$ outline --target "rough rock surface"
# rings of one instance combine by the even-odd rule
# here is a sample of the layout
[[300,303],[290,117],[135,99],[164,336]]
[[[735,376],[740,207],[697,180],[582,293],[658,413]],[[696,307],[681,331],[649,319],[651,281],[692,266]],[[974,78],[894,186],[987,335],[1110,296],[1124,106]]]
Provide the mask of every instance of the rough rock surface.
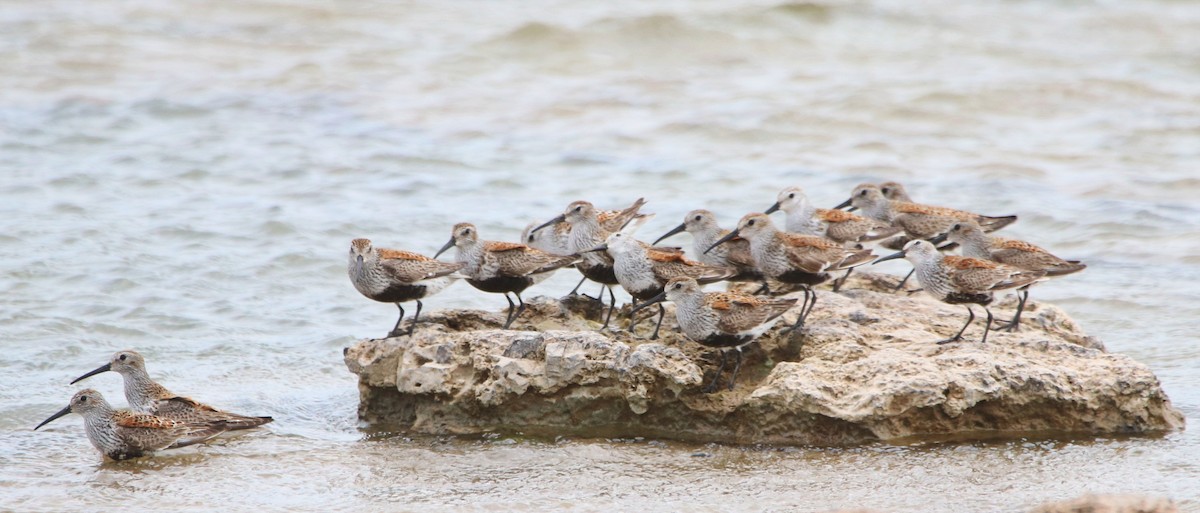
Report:
[[1169,499],[1130,495],[1090,495],[1084,497],[1067,501],[1043,504],[1033,509],[1031,513],[1178,513],[1178,507]]
[[[346,364],[360,379],[360,418],[378,426],[429,434],[476,433],[499,430],[549,436],[620,437],[643,436],[697,441],[837,445],[913,437],[959,439],[1047,434],[1151,433],[1182,429],[1184,421],[1147,367],[1123,355],[1108,353],[1056,306],[1030,302],[1019,333],[992,332],[986,345],[980,343],[982,314],[959,343],[939,345],[934,342],[953,334],[965,320],[965,307],[940,304],[922,294],[891,293],[894,277],[859,272],[839,294],[824,289],[806,327],[789,337],[779,334],[795,317],[797,308],[748,350],[735,389],[706,395],[699,390],[715,368],[715,352],[686,340],[676,329],[670,308],[660,341],[645,340],[652,323],[641,322],[637,337],[622,329],[598,333],[600,305],[581,296],[562,301],[536,298],[510,331],[500,330],[502,313],[461,310],[431,313],[410,337],[363,340],[344,351]],[[1010,296],[992,306],[998,320],[1011,315],[1016,301]],[[613,324],[628,325],[625,317],[617,317]]]

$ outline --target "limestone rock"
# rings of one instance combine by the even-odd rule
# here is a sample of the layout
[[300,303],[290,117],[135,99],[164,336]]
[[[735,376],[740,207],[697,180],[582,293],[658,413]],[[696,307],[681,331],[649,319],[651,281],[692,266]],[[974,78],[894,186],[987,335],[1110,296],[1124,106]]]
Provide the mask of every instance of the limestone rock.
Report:
[[1130,495],[1089,495],[1084,497],[1068,501],[1043,504],[1033,509],[1030,513],[1176,513],[1180,510],[1173,502],[1167,499]]
[[[661,341],[645,340],[651,323],[641,323],[638,337],[623,330],[598,332],[601,310],[595,302],[578,296],[561,301],[536,297],[512,330],[500,330],[501,313],[447,310],[426,315],[413,336],[361,341],[345,351],[346,364],[360,379],[360,417],[370,423],[431,434],[476,433],[499,430],[549,436],[620,437],[644,436],[696,441],[836,445],[915,437],[963,439],[1047,433],[1151,433],[1182,429],[1184,421],[1147,367],[1125,356],[1107,353],[1099,341],[1086,335],[1061,309],[1045,303],[1029,303],[1021,332],[992,332],[986,345],[980,343],[982,314],[961,342],[941,346],[933,342],[953,334],[965,320],[965,307],[943,304],[923,296],[889,292],[894,277],[858,272],[840,294],[823,289],[807,326],[788,338],[779,333],[795,319],[795,310],[748,350],[735,390],[703,395],[699,389],[715,368],[715,353],[677,334],[670,306]],[[1000,320],[1011,314],[1016,300],[1005,299],[992,308]],[[628,320],[618,316],[613,322],[625,326]]]

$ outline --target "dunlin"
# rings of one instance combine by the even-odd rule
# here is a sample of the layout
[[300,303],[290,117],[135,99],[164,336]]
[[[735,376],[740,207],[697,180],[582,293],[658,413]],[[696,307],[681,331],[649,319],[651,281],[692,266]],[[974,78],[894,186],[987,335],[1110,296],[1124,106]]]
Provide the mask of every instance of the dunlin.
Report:
[[[1033,271],[1043,271],[1047,279],[1074,273],[1085,269],[1086,265],[1076,260],[1065,260],[1033,244],[1024,241],[990,236],[971,220],[953,224],[946,233],[930,241],[938,244],[944,239],[961,245],[963,256],[993,261],[1018,268]],[[1019,329],[1019,321],[1029,295],[1030,284],[1017,290],[1020,295],[1016,313],[1011,321],[997,329],[1006,329],[1011,332]]]
[[[616,299],[610,287],[619,284],[614,272],[612,258],[603,252],[587,252],[592,248],[603,243],[610,234],[619,231],[632,224],[636,227],[650,219],[650,215],[638,214],[639,209],[645,204],[645,199],[639,198],[629,207],[615,214],[607,214],[602,221],[601,216],[592,204],[586,201],[573,201],[562,214],[534,229],[536,231],[565,222],[570,226],[568,245],[569,252],[580,254],[580,259],[575,266],[585,278],[602,284],[608,290],[611,302],[602,329],[608,326],[615,307]],[[600,300],[603,294],[602,288]]]
[[712,381],[703,390],[707,393],[715,391],[726,362],[726,354],[729,349],[736,353],[735,365],[728,380],[728,389],[732,390],[742,361],[742,348],[755,340],[772,327],[781,315],[796,304],[796,298],[766,298],[728,292],[703,292],[698,282],[690,277],[676,277],[667,282],[662,293],[635,307],[635,310],[663,300],[675,302],[677,320],[686,337],[705,346],[720,349],[720,363]]
[[[527,225],[522,234],[522,241],[531,247],[553,254],[567,255],[574,253],[570,246],[570,239],[571,223],[565,220],[565,214],[560,222],[558,217],[547,223],[531,223]],[[635,212],[645,201],[640,201],[626,210],[596,210],[595,214],[600,227],[604,231],[610,233],[619,231],[632,222],[636,220],[648,219],[652,215]]]
[[124,460],[150,454],[158,450],[176,448],[203,442],[225,431],[221,421],[195,424],[144,413],[136,413],[126,409],[113,409],[98,391],[85,388],[74,395],[68,406],[48,418],[34,428],[36,430],[53,421],[70,413],[76,413],[84,417],[86,434],[91,444],[105,456],[114,460]]
[[821,237],[784,232],[777,229],[766,214],[752,213],[743,217],[734,231],[714,243],[713,248],[740,235],[749,241],[757,268],[768,278],[803,287],[805,298],[797,323],[789,331],[802,327],[817,300],[816,294],[810,287],[829,280],[829,272],[842,270],[866,263],[874,256],[870,250],[848,249],[843,245]]
[[[645,243],[634,239],[632,235],[622,232],[617,232],[609,236],[604,244],[588,249],[589,252],[607,251],[614,259],[614,271],[620,285],[637,301],[644,301],[661,293],[665,284],[672,278],[681,277],[690,277],[703,284],[711,283],[728,279],[736,275],[738,271],[731,267],[710,266],[685,258],[682,252],[656,249]],[[665,311],[659,304],[659,319],[651,339],[657,339]],[[631,315],[629,330],[633,331],[635,321]]]
[[669,237],[685,231],[692,235],[694,251],[701,263],[712,266],[736,268],[737,274],[728,281],[748,281],[763,282],[763,290],[767,290],[765,281],[755,265],[748,241],[740,238],[733,239],[707,253],[703,252],[716,241],[731,232],[720,227],[714,214],[710,210],[698,209],[687,213],[682,223],[654,241],[654,245]]
[[371,240],[360,238],[352,241],[349,256],[348,274],[355,288],[366,297],[381,302],[393,303],[399,308],[400,316],[388,336],[397,336],[402,333],[399,329],[406,313],[401,303],[416,300],[417,310],[406,333],[411,336],[418,320],[423,305],[421,299],[432,295],[451,285],[456,278],[453,273],[463,268],[465,264],[441,262],[413,252],[373,247]]
[[891,226],[890,223],[867,218],[836,209],[824,209],[815,207],[808,199],[802,188],[793,186],[783,189],[777,196],[777,201],[763,213],[770,214],[781,209],[786,214],[785,229],[790,232],[806,235],[823,236],[840,243],[853,243],[873,241],[889,237],[899,232],[900,228]]
[[522,243],[539,250],[550,254],[567,255],[572,254],[569,245],[570,224],[565,222],[556,223],[547,228],[538,229],[538,223],[529,223],[522,232]]
[[970,305],[975,304],[982,306],[987,314],[987,320],[981,342],[986,342],[993,316],[988,306],[993,300],[995,291],[1024,287],[1040,279],[1045,275],[1045,271],[1030,271],[976,258],[943,255],[931,242],[924,240],[909,241],[903,251],[877,259],[876,263],[903,257],[913,264],[917,278],[924,291],[938,300],[950,304],[962,304],[969,310],[968,320],[954,336],[937,343],[941,344],[961,340],[963,333],[975,317]]
[[862,184],[854,189],[851,197],[836,208],[852,205],[862,210],[866,216],[879,221],[889,223],[904,230],[911,239],[928,239],[944,233],[953,223],[960,221],[974,221],[989,232],[1000,229],[1016,221],[1018,216],[986,216],[960,210],[887,199],[876,185]]
[[113,354],[108,363],[73,380],[71,385],[100,373],[112,371],[122,375],[126,400],[134,411],[145,413],[189,424],[197,424],[211,422],[222,422],[225,430],[239,430],[257,427],[273,421],[271,416],[247,416],[225,412],[187,397],[176,395],[150,378],[146,370],[144,357],[136,351],[124,350]]
[[[894,250],[897,244],[919,239],[930,239],[943,233],[953,224],[960,221],[975,221],[988,232],[998,230],[1016,221],[1018,216],[986,216],[956,209],[926,205],[901,201],[892,201],[885,197],[879,187],[871,184],[861,184],[854,189],[851,197],[836,208],[852,205],[862,210],[866,216],[879,221],[887,222],[904,230],[906,239],[887,240],[883,246]],[[910,272],[897,287],[898,291],[912,274]]]
[[896,201],[913,202],[913,201],[902,184],[894,181],[889,181],[879,184],[880,191],[883,195],[890,200]]
[[[838,209],[826,209],[816,208],[808,199],[802,188],[793,186],[783,189],[777,196],[777,201],[763,213],[770,214],[781,209],[786,213],[785,226],[787,231],[806,235],[821,236],[846,245],[850,245],[883,239],[897,234],[902,230],[884,222],[860,216]],[[832,291],[837,292],[852,272],[853,268],[847,269],[844,276],[834,281]]]
[[[453,227],[451,239],[435,254],[435,258],[452,247],[456,248],[456,261],[465,265],[459,272],[467,277],[466,281],[479,290],[503,294],[510,305],[503,329],[507,329],[525,308],[520,293],[530,286],[545,279],[556,270],[574,263],[578,257],[573,255],[553,255],[519,243],[479,240],[476,227],[469,223],[459,223]],[[518,298],[519,308],[509,297],[510,292]]]

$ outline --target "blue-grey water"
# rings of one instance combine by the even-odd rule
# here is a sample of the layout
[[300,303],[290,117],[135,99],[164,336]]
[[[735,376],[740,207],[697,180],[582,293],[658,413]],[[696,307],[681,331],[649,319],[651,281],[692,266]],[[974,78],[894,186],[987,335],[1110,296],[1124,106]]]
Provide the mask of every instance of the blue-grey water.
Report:
[[[566,2],[265,1],[0,1],[0,510],[345,511],[818,511],[861,506],[887,511],[1014,511],[1090,492],[1127,492],[1172,497],[1187,511],[1200,511],[1200,291],[1200,3],[1168,0],[1092,1]],[[407,438],[363,431],[356,421],[357,381],[342,366],[341,348],[390,329],[396,308],[360,297],[345,277],[345,254],[352,237],[432,255],[459,221],[475,222],[485,238],[514,241],[527,222],[549,219],[576,198],[614,209],[644,195],[657,216],[641,233],[651,238],[675,225],[690,208],[710,208],[728,225],[745,212],[765,209],[784,185],[802,185],[821,206],[837,204],[859,181],[902,180],[919,201],[1022,217],[1008,232],[1090,265],[1086,272],[1038,287],[1032,298],[1058,303],[1110,348],[1151,366],[1193,429],[1157,438],[1045,440],[828,449],[702,446],[655,441]],[[145,353],[151,374],[172,389],[229,410],[277,418],[266,430],[133,462],[101,463],[74,415],[32,432],[79,388],[67,383],[125,347]],[[502,308],[504,301],[461,284],[426,302],[429,308]],[[119,376],[107,373],[84,382],[122,404]],[[530,293],[562,296],[576,279],[562,272]]]

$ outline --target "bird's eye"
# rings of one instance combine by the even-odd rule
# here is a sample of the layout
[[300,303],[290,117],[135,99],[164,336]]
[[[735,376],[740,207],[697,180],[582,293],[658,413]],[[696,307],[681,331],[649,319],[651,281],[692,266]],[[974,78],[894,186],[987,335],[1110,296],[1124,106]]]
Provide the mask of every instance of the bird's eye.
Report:
[[88,398],[87,396],[82,396],[81,398],[80,396],[79,402],[82,403],[86,402]]
[[755,220],[749,220],[747,223],[748,226],[753,226],[755,224]]
[[698,215],[694,217],[695,222],[696,221],[701,221],[702,217],[699,215]]
[[127,360],[128,356],[128,355],[123,354],[119,356],[119,360],[123,361]]
[[867,194],[867,189],[866,191],[865,189],[861,191],[859,195],[862,196],[866,196]]
[[788,196],[788,198],[793,199],[795,198],[795,193],[790,193]]
[[581,212],[582,208],[582,206],[576,206],[573,211],[577,212]]

